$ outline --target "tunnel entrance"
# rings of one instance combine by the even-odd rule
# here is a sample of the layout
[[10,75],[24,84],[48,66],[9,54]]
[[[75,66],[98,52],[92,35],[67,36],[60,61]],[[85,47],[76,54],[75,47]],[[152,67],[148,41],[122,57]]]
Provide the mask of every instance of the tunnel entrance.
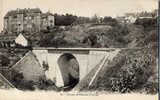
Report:
[[79,66],[78,62],[75,57],[71,54],[70,53],[66,53],[62,55],[61,55],[58,60],[58,64],[60,68],[62,74],[64,85],[64,87],[68,90],[72,89],[79,81]]

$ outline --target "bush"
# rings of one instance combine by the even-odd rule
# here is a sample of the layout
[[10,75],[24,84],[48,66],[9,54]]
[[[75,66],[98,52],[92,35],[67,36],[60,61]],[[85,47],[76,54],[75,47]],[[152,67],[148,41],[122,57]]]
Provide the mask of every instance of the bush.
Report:
[[126,56],[126,60],[124,65],[123,65],[119,71],[115,76],[116,77],[111,78],[111,90],[114,91],[122,93],[138,91],[143,89],[144,88],[146,89],[147,93],[155,93],[153,92],[157,91],[157,86],[152,85],[154,84],[156,85],[155,83],[151,84],[145,84],[148,83],[148,79],[154,75],[155,75],[155,71],[154,73],[155,67],[152,66],[156,66],[155,63],[156,59],[151,52],[151,49],[148,50],[139,50],[135,52],[131,52],[134,54],[130,54]]
[[14,70],[13,69],[11,76],[11,83],[17,88],[21,90],[35,90],[34,85],[35,83],[33,81],[29,81],[25,80],[24,79],[23,73],[20,73]]
[[156,68],[157,64],[156,63],[156,59],[157,59],[155,55],[158,55],[155,53],[155,49],[142,49],[138,50],[138,48],[135,52],[135,50],[123,50],[110,62],[105,66],[101,70],[100,74],[97,75],[97,78],[90,89],[94,90],[112,92],[110,93],[116,92],[123,93],[140,92],[152,94],[158,93],[158,78],[157,73],[158,75]]
[[143,92],[147,93],[148,94],[154,94],[158,93],[158,85],[160,84],[157,83],[149,82],[143,86]]
[[3,55],[0,55],[0,64],[3,66],[8,66],[10,63],[10,59],[7,57]]
[[37,88],[41,90],[51,90],[60,91],[60,89],[54,84],[56,83],[49,79],[46,79],[45,75],[43,78],[42,76],[39,80],[39,83],[37,84]]
[[136,78],[137,80],[136,74],[135,76],[136,73],[134,68],[127,68],[129,69],[125,69],[121,70],[118,74],[119,76],[120,77],[111,79],[111,87],[112,91],[114,91],[122,93],[130,92],[134,90],[136,85],[137,85]]
[[44,72],[45,71],[49,70],[48,62],[47,64],[44,60],[42,65],[43,65]]

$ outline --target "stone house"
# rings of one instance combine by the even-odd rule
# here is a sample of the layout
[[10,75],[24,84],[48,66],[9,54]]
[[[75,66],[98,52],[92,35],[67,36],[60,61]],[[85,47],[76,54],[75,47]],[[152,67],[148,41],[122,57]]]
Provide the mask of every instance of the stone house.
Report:
[[[42,11],[38,8],[35,8],[31,9],[22,9],[12,10],[7,13],[4,17],[4,31],[11,32],[11,33],[14,32],[21,32],[25,31],[30,32],[38,32],[45,27],[55,26],[54,25],[54,18],[53,14],[49,13],[50,12],[46,13],[42,13]],[[46,24],[43,23],[48,23]]]
[[42,22],[42,26],[44,26],[40,28],[43,29],[44,29],[44,30],[48,28],[49,27],[54,27],[54,21],[55,23],[54,18],[53,14],[52,14],[48,12],[41,15]]

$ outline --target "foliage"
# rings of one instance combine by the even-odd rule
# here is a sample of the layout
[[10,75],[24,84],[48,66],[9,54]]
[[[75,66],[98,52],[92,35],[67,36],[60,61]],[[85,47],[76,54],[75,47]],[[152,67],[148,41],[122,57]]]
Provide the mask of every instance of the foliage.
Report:
[[44,60],[43,63],[42,63],[44,71],[50,70],[49,69],[48,62],[47,64]]
[[143,91],[142,92],[149,94],[156,94],[158,91],[158,85],[160,84],[152,82],[147,82],[143,87]]
[[18,71],[14,70],[13,69],[11,76],[11,83],[17,88],[21,90],[35,90],[34,85],[35,83],[32,81],[28,81],[24,80],[24,78],[23,73],[19,73]]
[[3,55],[0,55],[0,64],[3,66],[8,66],[10,63],[10,59],[7,57]]
[[[111,85],[113,91],[117,91],[123,93],[127,92],[131,92],[135,91],[139,89],[144,89],[141,87],[147,83],[148,79],[154,75],[155,75],[154,70],[156,69],[152,66],[157,66],[152,64],[155,64],[156,58],[155,58],[152,53],[154,52],[149,52],[149,50],[140,50],[132,54],[127,56],[125,64],[124,64],[116,75],[116,76]],[[157,91],[156,89],[155,91]]]
[[[155,67],[157,66],[156,61],[157,58],[154,56],[158,54],[156,54],[153,48],[151,49],[145,49],[135,50],[124,50],[119,53],[113,60],[114,61],[109,62],[107,66],[104,66],[100,73],[102,73],[97,75],[97,78],[90,88],[90,90],[95,90],[113,92],[126,93],[137,92],[141,93],[140,92],[152,94],[156,94],[158,91],[158,75]],[[83,89],[86,89],[86,87],[83,87]]]
[[111,17],[105,16],[103,20],[103,23],[105,23],[112,26],[116,26],[118,24],[117,20]]
[[11,77],[11,82],[17,89],[24,90],[30,90],[32,91],[36,89],[45,90],[51,90],[60,91],[60,90],[59,88],[55,86],[55,82],[49,79],[48,79],[44,76],[40,77],[38,81],[36,82],[35,82],[31,80],[25,80],[23,74],[24,73],[21,73],[15,70],[12,70]]
[[156,9],[150,12],[144,11],[137,14],[138,17],[156,17],[158,13],[158,9]]
[[54,28],[49,30],[45,33],[41,32],[40,35],[40,40],[38,44],[41,46],[46,47],[57,47],[65,44],[64,35],[65,34],[63,34],[61,29],[57,27]]
[[156,18],[144,18],[140,19],[137,19],[135,22],[136,25],[141,25],[145,27],[143,28],[152,27],[156,27],[158,24],[158,19]]
[[37,88],[41,90],[51,90],[60,91],[60,87],[59,89],[55,84],[55,82],[51,81],[53,80],[48,79],[44,76],[45,77],[40,77],[39,82],[37,85]]
[[90,18],[88,17],[78,17],[74,23],[72,24],[76,25],[81,24],[91,23]]
[[70,25],[76,21],[77,18],[78,17],[71,14],[67,14],[63,15],[54,14],[55,20],[55,25],[59,25],[58,26],[62,25],[66,26]]
[[[41,30],[40,34],[37,35],[32,38],[38,38],[30,40],[37,43],[33,43],[31,44],[36,44],[36,46],[49,47],[94,47],[98,48],[105,47],[127,47],[131,46],[135,47],[139,47],[151,45],[153,44],[152,41],[148,43],[143,43],[148,40],[150,35],[150,41],[155,39],[151,33],[155,34],[155,30],[157,30],[158,20],[155,15],[156,15],[155,13],[153,18],[139,18],[134,22],[136,23],[118,23],[117,19],[112,17],[106,16],[103,18],[95,14],[92,18],[86,17],[79,17],[71,14],[67,14],[63,15],[55,14],[55,20],[56,26],[53,28],[49,28],[46,30]],[[137,17],[141,15],[143,17],[147,17],[148,15],[144,13],[150,13],[148,12],[143,13],[145,14],[132,14]]]

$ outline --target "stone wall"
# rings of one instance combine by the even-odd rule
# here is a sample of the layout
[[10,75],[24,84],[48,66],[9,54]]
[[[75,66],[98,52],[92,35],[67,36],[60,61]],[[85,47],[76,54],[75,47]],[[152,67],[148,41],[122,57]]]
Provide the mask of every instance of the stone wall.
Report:
[[35,56],[32,52],[28,52],[22,59],[13,66],[11,70],[14,70],[18,72],[23,74],[25,80],[32,81],[36,82],[40,80],[38,79],[45,75],[44,72],[43,68],[40,64],[38,60],[37,60]]

